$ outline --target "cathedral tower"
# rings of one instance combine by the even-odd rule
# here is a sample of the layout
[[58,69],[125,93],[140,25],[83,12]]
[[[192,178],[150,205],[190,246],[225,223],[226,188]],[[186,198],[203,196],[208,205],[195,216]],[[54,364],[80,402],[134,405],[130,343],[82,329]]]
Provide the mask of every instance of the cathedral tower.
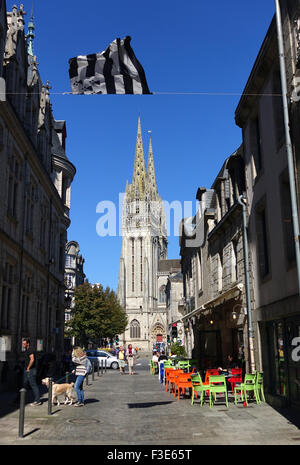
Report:
[[128,316],[128,326],[125,332],[120,338],[121,343],[126,344],[131,343],[145,351],[152,351],[152,345],[159,339],[166,343],[167,338],[166,321],[166,307],[159,305],[159,261],[167,258],[167,237],[165,216],[162,199],[159,197],[157,188],[151,137],[149,142],[148,163],[146,172],[140,116],[138,124],[132,183],[126,183],[125,195],[123,203],[122,228],[122,244],[118,290],[118,297]]

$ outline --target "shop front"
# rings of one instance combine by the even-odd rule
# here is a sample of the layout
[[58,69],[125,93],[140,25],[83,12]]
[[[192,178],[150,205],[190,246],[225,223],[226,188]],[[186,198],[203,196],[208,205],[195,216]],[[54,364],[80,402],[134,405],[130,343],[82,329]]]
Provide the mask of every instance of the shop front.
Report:
[[280,406],[292,406],[300,409],[300,315],[276,320],[264,323],[265,337],[263,347],[263,369],[265,376],[266,391],[271,403]]

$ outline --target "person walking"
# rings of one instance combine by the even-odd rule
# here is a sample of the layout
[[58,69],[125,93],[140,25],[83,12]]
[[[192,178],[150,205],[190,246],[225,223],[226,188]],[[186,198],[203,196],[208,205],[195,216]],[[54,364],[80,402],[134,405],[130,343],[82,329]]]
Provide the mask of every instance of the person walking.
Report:
[[76,369],[71,372],[75,373],[76,379],[74,387],[77,395],[77,402],[73,406],[79,407],[84,406],[84,395],[83,384],[87,371],[86,364],[87,366],[87,356],[85,351],[81,347],[73,350],[72,357],[72,362],[76,365]]
[[120,347],[120,349],[118,355],[120,371],[121,374],[125,374],[125,359],[126,361],[125,351],[123,347]]
[[134,374],[133,368],[135,361],[135,351],[130,343],[128,346],[128,352],[127,357],[129,370],[129,374],[132,375]]
[[25,350],[24,354],[25,356],[24,376],[23,379],[23,387],[26,388],[29,384],[34,394],[34,402],[29,405],[33,406],[38,406],[43,404],[40,400],[40,394],[36,379],[37,375],[37,369],[36,355],[34,351],[30,347],[30,339],[25,337],[22,341],[22,345]]

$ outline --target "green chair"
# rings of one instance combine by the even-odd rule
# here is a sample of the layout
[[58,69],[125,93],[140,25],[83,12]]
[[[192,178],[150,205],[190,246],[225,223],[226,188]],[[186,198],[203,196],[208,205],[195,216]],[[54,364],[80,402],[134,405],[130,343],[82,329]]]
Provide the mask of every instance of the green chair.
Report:
[[[261,399],[265,402],[266,402],[264,394],[263,383],[263,373],[261,372],[256,372],[256,393],[259,400],[259,403],[261,403]],[[261,397],[260,399],[260,396],[261,394]]]
[[153,361],[151,359],[150,362],[150,374],[153,375],[155,374],[155,365]]
[[172,361],[170,360],[164,360],[163,363],[165,368],[170,367],[174,366],[172,365]]
[[177,362],[176,368],[181,369],[190,368],[191,365],[189,361],[178,361],[178,364]]
[[[210,407],[211,407],[216,399],[216,394],[219,393],[224,393],[225,395],[226,405],[228,409],[228,398],[226,380],[225,376],[220,375],[216,376],[211,375],[209,378],[209,395]],[[207,390],[207,385],[206,388]],[[214,401],[213,399],[214,396]]]
[[240,391],[241,399],[243,402],[244,400],[244,395],[245,397],[245,402],[248,407],[247,392],[253,392],[255,399],[257,403],[260,403],[256,387],[256,374],[245,374],[244,382],[239,385],[236,385],[234,390],[235,402],[236,406],[237,404],[237,392]]
[[192,389],[192,400],[191,405],[193,405],[195,392],[201,392],[200,403],[202,407],[203,403],[205,392],[206,391],[208,390],[207,386],[205,386],[202,384],[202,380],[200,375],[199,373],[197,374],[191,375]]

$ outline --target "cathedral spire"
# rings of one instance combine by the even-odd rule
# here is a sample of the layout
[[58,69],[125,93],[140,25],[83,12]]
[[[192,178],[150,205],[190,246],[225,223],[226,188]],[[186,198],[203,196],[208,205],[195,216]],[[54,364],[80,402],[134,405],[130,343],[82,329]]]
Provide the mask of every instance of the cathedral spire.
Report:
[[34,32],[35,28],[33,18],[34,20],[33,13],[33,4],[32,7],[30,22],[28,24],[28,33],[26,37],[28,40],[28,53],[29,55],[34,56],[33,43],[35,36]]
[[[150,136],[149,147],[148,158],[147,177],[148,181],[148,185],[152,194],[156,200],[158,194],[157,189],[156,177],[155,173],[154,162],[152,144],[151,134]],[[149,130],[150,134],[152,133]]]
[[139,115],[138,122],[137,136],[136,145],[135,158],[134,165],[132,182],[132,186],[135,191],[135,198],[143,199],[144,195],[145,187],[146,175],[144,155],[143,146],[141,126],[140,116]]

